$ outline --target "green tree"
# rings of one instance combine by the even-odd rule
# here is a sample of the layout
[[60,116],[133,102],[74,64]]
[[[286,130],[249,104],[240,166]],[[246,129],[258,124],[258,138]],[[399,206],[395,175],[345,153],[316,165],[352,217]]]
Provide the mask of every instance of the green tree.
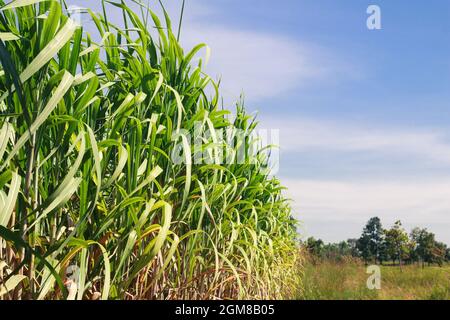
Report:
[[381,263],[383,262],[384,240],[384,235],[382,226],[381,221],[378,217],[374,217],[369,220],[364,228],[361,236],[357,242],[357,247],[359,251],[361,256],[366,262],[373,261]]
[[409,243],[410,243],[408,235],[402,226],[401,221],[396,221],[393,227],[388,230],[384,230],[385,240],[385,244],[386,252],[393,261],[395,265],[396,260],[398,261],[400,266],[401,266],[403,260],[409,259],[410,248]]
[[312,254],[317,256],[321,256],[324,248],[324,243],[321,239],[317,239],[317,240],[313,237],[309,237],[306,242],[306,247],[308,251]]
[[434,246],[432,250],[432,263],[435,263],[439,265],[440,266],[442,266],[447,259],[446,260],[447,250],[447,245],[441,242],[435,241]]
[[422,263],[423,268],[425,263],[429,263],[429,264],[433,262],[433,250],[435,246],[436,241],[435,240],[435,235],[427,230],[426,228],[421,229],[417,227],[412,230],[410,237],[414,241],[416,245],[414,250],[415,254]]
[[357,246],[358,242],[358,239],[348,239],[347,242],[349,248],[349,252],[351,256],[355,257],[359,257],[359,254]]

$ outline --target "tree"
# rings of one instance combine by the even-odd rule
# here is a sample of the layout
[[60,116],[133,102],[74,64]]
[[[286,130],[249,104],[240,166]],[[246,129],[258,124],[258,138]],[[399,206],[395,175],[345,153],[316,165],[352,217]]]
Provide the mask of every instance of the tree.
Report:
[[409,238],[407,246],[408,253],[407,257],[404,257],[404,262],[410,264],[414,262],[414,261],[418,261],[418,258],[415,252],[416,243],[411,239]]
[[446,260],[447,251],[447,247],[445,243],[435,241],[434,246],[432,250],[432,263],[436,263],[441,267]]
[[373,261],[382,263],[383,259],[384,235],[382,225],[380,220],[378,217],[374,217],[369,220],[364,228],[361,236],[357,242],[357,247],[359,251],[362,258],[367,262],[372,260]]
[[398,260],[400,267],[403,260],[409,259],[410,248],[409,243],[410,243],[408,235],[402,226],[401,221],[396,221],[393,227],[388,230],[384,230],[385,240],[385,244],[386,252],[393,261],[395,265],[395,260]]
[[421,229],[416,227],[412,230],[411,234],[411,238],[416,244],[415,250],[415,254],[422,263],[422,267],[424,267],[425,262],[429,263],[429,264],[433,262],[433,250],[436,243],[434,233],[428,232],[426,228]]
[[324,246],[324,242],[320,239],[317,240],[313,237],[309,237],[306,242],[306,247],[309,252],[317,256],[321,256]]
[[348,239],[347,242],[349,249],[349,254],[354,257],[359,257],[359,254],[357,246],[358,242],[358,239]]
[[337,246],[339,254],[343,256],[350,255],[350,249],[349,245],[347,241],[342,241],[338,243]]

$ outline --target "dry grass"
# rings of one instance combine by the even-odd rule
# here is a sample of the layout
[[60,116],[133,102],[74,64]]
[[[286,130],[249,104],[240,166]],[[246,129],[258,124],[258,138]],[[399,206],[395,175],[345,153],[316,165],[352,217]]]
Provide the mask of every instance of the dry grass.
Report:
[[450,264],[441,268],[433,266],[422,268],[416,265],[404,266],[400,269],[399,267],[391,266],[381,266],[381,290],[369,290],[366,286],[366,281],[369,276],[366,272],[366,267],[358,260],[350,259],[344,262],[324,261],[308,262],[305,267],[303,284],[304,288],[300,295],[300,299],[312,300],[316,299],[333,300],[422,300],[426,299],[439,300],[446,300],[450,299]]

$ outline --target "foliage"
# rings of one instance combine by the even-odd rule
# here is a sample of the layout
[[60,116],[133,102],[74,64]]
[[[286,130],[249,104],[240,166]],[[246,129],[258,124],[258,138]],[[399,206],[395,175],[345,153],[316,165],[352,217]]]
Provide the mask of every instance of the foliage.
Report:
[[384,234],[381,222],[378,217],[372,217],[367,223],[364,229],[362,234],[357,243],[358,250],[359,250],[363,259],[367,261],[371,260],[383,262],[384,238]]
[[435,235],[426,229],[414,228],[409,236],[402,226],[401,221],[396,221],[394,225],[389,229],[383,229],[379,218],[371,218],[364,228],[360,239],[350,239],[336,243],[324,243],[323,240],[310,237],[303,245],[307,252],[311,254],[311,261],[322,260],[329,260],[338,262],[343,261],[348,257],[361,258],[366,264],[372,262],[382,264],[389,261],[395,264],[397,260],[399,265],[421,262],[423,267],[425,263],[442,265],[447,261],[450,261],[450,248],[445,244],[435,240]]
[[[3,298],[55,299],[154,299],[277,298],[288,297],[298,284],[295,223],[278,179],[269,176],[267,154],[257,140],[248,138],[258,124],[246,111],[239,102],[235,118],[219,106],[219,87],[202,70],[204,61],[194,59],[205,45],[201,44],[186,53],[181,47],[172,31],[170,18],[165,14],[165,25],[146,5],[140,4],[141,17],[122,1],[103,1],[103,15],[88,11],[101,39],[98,43],[68,16],[64,1],[14,1],[6,6],[0,1],[0,58],[3,69],[0,76],[0,260],[8,266],[8,273],[0,274],[3,286],[14,279],[14,289],[4,294]],[[247,134],[245,139],[233,136],[234,145],[206,133],[218,128],[239,129]],[[202,163],[193,163],[192,159],[199,156],[185,134],[193,132],[195,122],[202,123],[201,129],[193,139],[203,139]],[[122,9],[125,28],[119,28],[108,20],[108,5]],[[243,163],[236,163],[237,148],[243,148],[249,158]],[[222,146],[229,161],[224,165],[218,161],[217,146]],[[184,162],[174,162],[172,155],[180,152]],[[249,152],[256,144],[258,153]]]
[[385,238],[385,243],[386,253],[393,261],[398,260],[400,266],[402,261],[408,259],[410,252],[411,247],[408,235],[402,227],[401,221],[396,221],[394,225],[391,229],[384,230]]
[[341,261],[345,260],[344,257],[357,257],[358,255],[356,245],[356,239],[349,239],[346,241],[342,241],[338,243],[330,243],[326,244],[320,239],[315,240],[314,236],[307,239],[304,245],[310,255],[311,253],[310,259],[316,257],[322,259],[332,260],[337,261]]
[[422,264],[429,263],[427,264],[436,263],[441,265],[447,260],[449,260],[448,251],[447,246],[443,243],[435,241],[435,235],[426,229],[414,228],[411,233],[411,238],[415,245],[414,249],[415,253],[415,257],[417,261],[421,260]]

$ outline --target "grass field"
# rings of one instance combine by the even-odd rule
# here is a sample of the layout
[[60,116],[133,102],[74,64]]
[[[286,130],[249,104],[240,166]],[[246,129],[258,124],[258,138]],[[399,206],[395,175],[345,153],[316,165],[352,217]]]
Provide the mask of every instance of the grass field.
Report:
[[303,278],[304,290],[300,295],[300,299],[312,300],[316,299],[327,300],[351,300],[355,299],[372,300],[382,299],[383,300],[419,300],[423,299],[442,300],[450,300],[450,264],[443,267],[432,266],[423,268],[417,265],[407,266],[403,266],[401,270],[398,266],[381,266],[381,290],[369,290],[366,285],[367,278],[371,275],[366,273],[366,268],[363,263],[353,260],[344,262],[340,263],[328,261],[324,261],[314,264],[310,262],[306,263]]

